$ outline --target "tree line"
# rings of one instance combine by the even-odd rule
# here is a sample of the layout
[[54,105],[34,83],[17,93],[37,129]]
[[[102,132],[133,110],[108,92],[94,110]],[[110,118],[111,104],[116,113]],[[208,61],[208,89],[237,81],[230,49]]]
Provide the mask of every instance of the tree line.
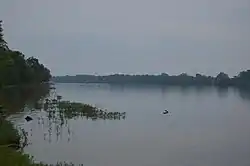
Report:
[[195,76],[191,76],[185,73],[179,75],[175,75],[171,76],[165,73],[158,75],[132,75],[118,74],[103,76],[90,75],[60,76],[53,77],[52,79],[54,82],[65,83],[98,83],[121,84],[152,84],[167,85],[190,86],[194,85],[197,86],[229,86],[246,87],[250,87],[250,70],[245,71],[241,71],[238,75],[231,78],[226,73],[220,72],[216,77],[208,76],[200,74],[196,74]]
[[4,39],[4,38],[2,22],[0,19],[0,88],[9,85],[17,85],[31,83],[40,83],[49,81],[51,77],[50,70],[45,67],[44,65],[39,63],[38,59],[37,59],[33,57],[25,58],[24,54],[18,51],[12,50],[9,48],[7,43]]

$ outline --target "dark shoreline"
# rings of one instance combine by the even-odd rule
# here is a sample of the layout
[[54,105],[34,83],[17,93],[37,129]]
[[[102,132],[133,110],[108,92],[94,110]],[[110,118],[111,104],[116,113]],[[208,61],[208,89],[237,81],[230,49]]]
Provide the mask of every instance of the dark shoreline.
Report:
[[103,76],[91,75],[59,76],[54,76],[51,80],[56,83],[96,83],[100,84],[105,83],[105,84],[126,85],[152,85],[175,86],[205,86],[228,87],[234,87],[243,88],[250,87],[250,70],[240,72],[237,76],[235,76],[230,78],[227,74],[221,72],[215,77],[198,74],[191,76],[184,73],[179,75],[170,76],[170,75],[164,73],[159,75],[130,75],[118,74]]

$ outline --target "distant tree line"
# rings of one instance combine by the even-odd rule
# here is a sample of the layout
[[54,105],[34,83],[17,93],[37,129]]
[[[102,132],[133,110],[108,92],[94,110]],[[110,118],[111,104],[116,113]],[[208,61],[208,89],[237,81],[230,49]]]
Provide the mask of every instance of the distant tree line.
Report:
[[117,74],[104,76],[86,75],[64,76],[57,76],[52,78],[53,82],[64,83],[97,83],[120,84],[150,84],[167,85],[190,86],[226,86],[227,86],[250,87],[250,70],[246,70],[248,71],[244,71],[240,72],[236,77],[231,78],[226,74],[222,72],[220,73],[215,77],[202,75],[200,74],[196,74],[195,76],[191,76],[184,73],[183,74],[171,76],[167,74],[163,73],[159,75],[131,75]]
[[7,43],[4,39],[3,29],[2,25],[2,21],[0,19],[0,88],[7,85],[14,85],[30,83],[37,83],[46,82],[50,80],[51,76],[49,69],[47,69],[44,65],[39,63],[38,59],[31,57],[26,59],[24,55],[21,52],[12,50],[8,47]]

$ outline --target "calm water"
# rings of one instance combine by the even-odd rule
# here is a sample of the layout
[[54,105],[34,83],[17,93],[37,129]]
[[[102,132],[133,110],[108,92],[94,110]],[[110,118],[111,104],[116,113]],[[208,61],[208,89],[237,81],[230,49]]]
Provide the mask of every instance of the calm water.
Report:
[[[16,124],[22,126],[29,134],[30,145],[24,151],[35,156],[35,160],[50,163],[55,163],[58,161],[64,161],[76,163],[82,163],[87,166],[237,166],[250,166],[250,95],[248,92],[231,89],[201,88],[160,87],[154,86],[139,86],[135,87],[121,86],[114,86],[94,84],[56,84],[56,93],[62,95],[64,100],[77,101],[92,104],[100,108],[104,108],[110,111],[128,112],[125,120],[98,120],[94,121],[83,118],[68,119],[65,124],[60,128],[47,119],[44,111],[35,111],[31,112],[32,104],[26,104],[25,108],[23,113],[17,113],[11,117]],[[28,123],[23,120],[24,114],[32,114],[34,120]],[[168,109],[171,113],[167,116],[162,114],[163,109]]]

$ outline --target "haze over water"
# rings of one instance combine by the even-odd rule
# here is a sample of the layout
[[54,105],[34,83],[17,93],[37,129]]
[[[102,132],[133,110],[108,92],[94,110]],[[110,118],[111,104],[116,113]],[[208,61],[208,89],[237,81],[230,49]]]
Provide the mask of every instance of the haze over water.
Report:
[[[104,84],[56,84],[56,92],[63,96],[63,100],[78,101],[95,105],[100,108],[105,108],[110,111],[128,112],[124,120],[98,120],[94,121],[83,118],[68,119],[67,126],[59,129],[49,123],[43,115],[44,112],[33,113],[34,121],[25,124],[22,115],[17,115],[15,120],[17,124],[21,124],[29,134],[30,145],[25,150],[25,152],[33,155],[37,161],[42,161],[48,163],[55,163],[58,161],[66,161],[76,163],[81,163],[87,166],[125,166],[129,165],[144,166],[202,166],[250,166],[250,160],[249,156],[250,152],[250,114],[249,93],[232,89],[200,88],[165,87],[153,86],[112,86]],[[169,109],[170,115],[162,115],[163,109]],[[60,134],[56,135],[56,131],[60,130]],[[41,116],[44,120],[43,125],[41,122]]]

